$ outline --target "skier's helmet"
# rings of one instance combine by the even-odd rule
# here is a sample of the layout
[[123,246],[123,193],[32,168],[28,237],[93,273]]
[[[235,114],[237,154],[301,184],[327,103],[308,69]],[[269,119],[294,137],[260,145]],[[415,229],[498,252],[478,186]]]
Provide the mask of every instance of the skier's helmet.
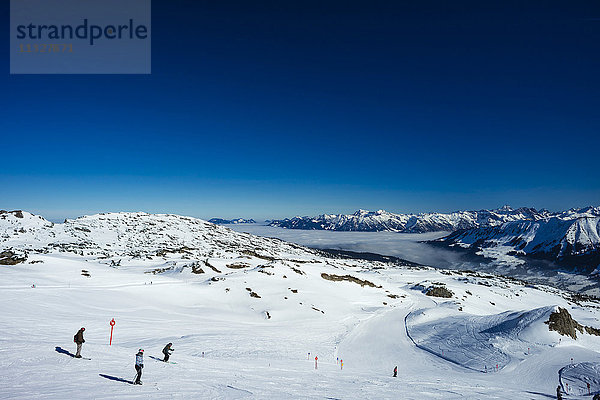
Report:
[[81,331],[85,331],[85,328],[83,327],[82,326]]
[[141,353],[142,353],[145,351],[142,349],[137,350]]

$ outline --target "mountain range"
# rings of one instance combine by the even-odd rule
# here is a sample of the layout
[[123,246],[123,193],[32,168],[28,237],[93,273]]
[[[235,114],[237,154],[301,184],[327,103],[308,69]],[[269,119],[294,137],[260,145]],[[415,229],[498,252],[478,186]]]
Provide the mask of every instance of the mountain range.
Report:
[[249,219],[239,218],[233,219],[227,220],[229,219],[216,218],[212,218],[208,220],[208,222],[220,225],[235,224],[237,224],[256,223],[257,222],[253,219]]
[[585,216],[600,216],[600,207],[589,207],[554,213],[544,209],[539,210],[525,207],[514,209],[508,205],[498,209],[473,211],[459,211],[448,213],[395,214],[384,210],[374,211],[359,210],[352,214],[324,214],[314,217],[304,216],[271,221],[269,225],[289,229],[348,231],[364,231],[368,232],[387,231],[406,233],[420,233],[440,231],[453,232],[457,230],[493,226],[497,226],[507,222],[516,221],[536,221],[553,217],[564,219],[572,219]]

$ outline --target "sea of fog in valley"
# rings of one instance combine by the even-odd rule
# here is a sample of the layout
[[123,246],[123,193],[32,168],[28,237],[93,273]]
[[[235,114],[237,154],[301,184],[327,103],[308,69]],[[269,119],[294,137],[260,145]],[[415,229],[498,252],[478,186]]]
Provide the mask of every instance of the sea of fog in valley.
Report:
[[397,257],[413,262],[438,268],[449,269],[472,270],[510,276],[536,283],[547,284],[564,289],[600,296],[600,283],[597,276],[591,276],[572,273],[557,265],[548,261],[526,260],[513,257],[504,257],[496,259],[473,255],[463,251],[451,250],[431,245],[424,242],[445,236],[450,232],[438,232],[418,234],[412,234],[389,232],[355,232],[287,229],[259,224],[232,224],[226,226],[238,232],[245,232],[266,237],[272,237],[314,248],[346,250],[358,252],[368,252]]

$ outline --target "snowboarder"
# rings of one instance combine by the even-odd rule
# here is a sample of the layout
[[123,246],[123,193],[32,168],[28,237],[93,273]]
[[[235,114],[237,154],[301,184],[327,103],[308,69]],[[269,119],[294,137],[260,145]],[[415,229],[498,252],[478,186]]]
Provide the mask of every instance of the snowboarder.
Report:
[[397,377],[398,368],[396,365],[393,371],[393,377]]
[[83,331],[84,333],[85,329],[83,326],[74,336],[74,342],[76,343],[77,347],[75,358],[82,358],[81,354],[82,344],[86,342],[85,341],[83,337]]
[[561,391],[561,387],[562,386],[558,385],[556,390],[557,394],[557,400],[563,400],[562,394]]
[[143,366],[143,354],[144,350],[143,349],[139,349],[137,354],[136,355],[135,363],[135,367],[137,374],[135,379],[134,384],[139,385],[143,384],[142,383],[141,379]]
[[164,355],[164,359],[163,360],[164,362],[168,362],[170,355],[175,350],[170,347],[172,347],[172,343],[168,343],[163,349],[162,351]]

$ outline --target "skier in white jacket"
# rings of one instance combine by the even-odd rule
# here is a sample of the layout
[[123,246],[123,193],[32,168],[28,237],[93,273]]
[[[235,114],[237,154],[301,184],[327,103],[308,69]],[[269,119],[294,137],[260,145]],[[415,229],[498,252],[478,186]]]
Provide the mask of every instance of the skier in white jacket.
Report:
[[142,383],[141,379],[143,366],[143,354],[144,350],[143,349],[139,349],[138,353],[136,355],[135,368],[137,372],[137,375],[134,384],[139,385],[143,384]]

